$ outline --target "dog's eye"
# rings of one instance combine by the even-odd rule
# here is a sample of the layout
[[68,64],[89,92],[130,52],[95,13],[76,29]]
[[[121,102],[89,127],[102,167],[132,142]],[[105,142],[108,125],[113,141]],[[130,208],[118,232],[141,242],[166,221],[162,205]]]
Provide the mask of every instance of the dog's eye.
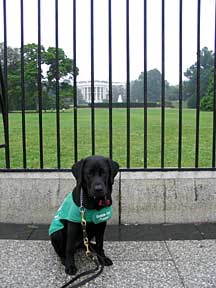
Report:
[[87,174],[86,174],[88,178],[92,178],[90,177],[94,176],[94,172],[90,170]]
[[100,175],[103,176],[106,174],[104,170],[102,168],[99,172]]

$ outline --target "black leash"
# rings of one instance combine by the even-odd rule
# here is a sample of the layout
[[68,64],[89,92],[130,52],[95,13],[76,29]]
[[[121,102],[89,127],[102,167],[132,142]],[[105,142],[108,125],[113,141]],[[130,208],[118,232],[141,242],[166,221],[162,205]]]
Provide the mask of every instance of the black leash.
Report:
[[[104,267],[104,260],[90,245],[88,238],[86,227],[85,213],[85,209],[83,203],[83,192],[81,188],[80,201],[80,202],[81,223],[83,232],[83,239],[86,250],[85,255],[93,261],[96,266],[95,268],[81,273],[79,274],[69,281],[62,286],[60,287],[63,288],[67,287],[70,285],[80,278],[86,276],[95,272],[98,271],[97,273],[87,278],[72,286],[70,287],[77,288],[83,286],[83,285],[99,276],[103,271]],[[101,265],[101,267],[99,271],[100,264],[98,260],[96,257],[100,259]]]
[[[92,257],[92,260],[95,264],[96,265],[95,269],[93,269],[83,272],[76,276],[72,279],[66,283],[62,286],[60,287],[63,288],[67,287],[76,281],[80,278],[86,276],[95,272],[98,270],[100,265],[98,261],[93,255],[94,259]],[[70,287],[76,288],[80,287],[92,280],[96,278],[102,273],[104,268],[104,264],[102,264],[100,270],[95,274],[87,278],[72,286]],[[102,257],[101,257],[98,255],[96,256],[100,257],[101,261],[103,261]]]

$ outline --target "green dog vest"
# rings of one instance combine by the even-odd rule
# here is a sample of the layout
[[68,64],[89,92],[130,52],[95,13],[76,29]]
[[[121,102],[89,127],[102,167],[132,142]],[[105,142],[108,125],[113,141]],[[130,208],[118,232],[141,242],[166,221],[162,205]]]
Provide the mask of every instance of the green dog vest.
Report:
[[[64,200],[62,204],[58,210],[57,211],[53,219],[49,228],[49,235],[53,234],[55,232],[64,228],[64,226],[61,220],[66,220],[78,223],[81,223],[81,218],[80,207],[79,207],[74,203],[72,193],[71,191]],[[112,206],[108,206],[103,208],[99,210],[94,209],[88,210],[90,209],[85,209],[85,218],[86,222],[93,222],[94,224],[98,224],[104,222],[108,220],[112,217]]]

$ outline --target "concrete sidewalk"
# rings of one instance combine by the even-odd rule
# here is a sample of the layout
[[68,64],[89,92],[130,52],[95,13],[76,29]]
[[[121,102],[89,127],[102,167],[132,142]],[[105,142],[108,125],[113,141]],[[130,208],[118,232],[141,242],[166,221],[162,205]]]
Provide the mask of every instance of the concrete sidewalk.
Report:
[[[140,241],[112,241],[105,241],[105,246],[106,254],[113,260],[114,265],[110,267],[105,267],[103,274],[95,280],[83,287],[151,287],[170,287],[168,288],[177,287],[216,287],[216,241],[213,236],[215,224],[211,224],[212,233],[208,234],[210,239],[190,240],[171,240],[149,241],[145,238]],[[49,241],[43,240],[18,240],[8,239],[12,234],[12,229],[10,235],[5,232],[3,237],[3,223],[0,227],[0,238],[6,238],[0,240],[0,288],[13,287],[13,288],[38,287],[60,287],[72,278],[64,273],[64,268],[59,261]],[[80,272],[89,269],[92,264],[85,257],[83,251],[79,251],[76,256],[76,263]],[[131,230],[131,239],[137,237],[140,232],[136,232],[135,227]],[[177,225],[175,228],[176,234],[183,236],[183,232]],[[193,234],[190,239],[199,237],[199,234]],[[185,228],[185,237],[189,230]],[[17,239],[26,238],[21,236],[15,238]],[[14,225],[13,229],[15,234],[15,227],[18,225]],[[24,233],[23,231],[16,234],[16,235]],[[209,229],[207,224],[205,230]],[[143,227],[138,227],[139,231]],[[39,238],[39,234],[34,239]]]

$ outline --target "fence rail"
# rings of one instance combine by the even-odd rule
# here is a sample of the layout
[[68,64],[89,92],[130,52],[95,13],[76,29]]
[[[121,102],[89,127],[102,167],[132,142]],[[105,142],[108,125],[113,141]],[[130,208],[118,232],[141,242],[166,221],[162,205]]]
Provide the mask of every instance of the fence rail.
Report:
[[[184,171],[207,170],[216,170],[215,148],[216,142],[216,29],[216,16],[215,20],[214,51],[214,98],[213,119],[211,167],[199,167],[199,158],[200,148],[199,144],[200,138],[200,73],[201,66],[200,61],[200,40],[201,0],[197,0],[197,64],[196,99],[195,156],[194,167],[182,167],[182,138],[183,122],[182,118],[183,106],[183,80],[182,76],[183,72],[182,64],[183,40],[183,0],[179,0],[179,54],[175,57],[179,57],[179,82],[178,135],[178,159],[176,167],[165,167],[165,115],[166,110],[165,77],[166,61],[165,57],[166,47],[165,22],[166,17],[165,12],[165,8],[166,0],[161,0],[161,100],[161,116],[160,167],[149,167],[148,162],[148,138],[149,134],[148,127],[148,116],[149,110],[148,106],[147,67],[148,54],[147,47],[147,35],[148,15],[147,10],[148,0],[143,0],[143,5],[144,9],[143,14],[143,40],[144,46],[143,55],[144,61],[143,66],[144,76],[143,99],[143,149],[140,154],[143,159],[143,166],[138,168],[131,166],[131,106],[130,53],[130,0],[125,0],[126,8],[125,20],[126,22],[126,45],[125,49],[126,55],[126,139],[125,159],[126,165],[122,167],[122,171],[168,171],[179,170]],[[22,125],[22,149],[23,167],[11,167],[10,158],[10,152],[11,148],[9,138],[10,127],[9,126],[8,89],[8,73],[7,69],[8,59],[7,50],[8,46],[7,41],[7,1],[3,0],[2,15],[3,15],[4,49],[3,69],[1,68],[0,81],[1,85],[0,106],[2,114],[4,135],[5,143],[0,143],[0,148],[5,149],[5,167],[1,168],[0,171],[69,171],[69,168],[62,168],[61,161],[60,95],[59,60],[59,1],[55,0],[55,68],[56,122],[56,168],[44,168],[44,141],[43,110],[42,74],[41,35],[41,0],[37,0],[38,44],[37,61],[38,77],[37,81],[38,93],[38,108],[39,148],[40,168],[28,168],[28,161],[26,144],[26,106],[25,83],[24,42],[24,1],[20,0],[20,29],[21,33],[20,42],[21,51],[20,58],[21,67],[20,74]],[[108,74],[109,90],[107,107],[108,107],[108,157],[113,158],[113,111],[114,107],[112,93],[112,84],[113,80],[112,73],[113,61],[112,52],[112,0],[107,0],[108,28],[107,34],[108,40]],[[73,158],[75,162],[80,159],[78,142],[79,134],[78,123],[79,125],[78,112],[80,108],[78,104],[77,81],[76,64],[77,66],[77,21],[76,0],[73,0],[73,35],[72,39],[73,55],[73,86],[74,94],[73,117],[73,146],[74,156]],[[94,65],[95,61],[94,38],[94,0],[90,0],[90,33],[91,43],[90,47],[91,67],[91,101],[90,105],[91,113],[91,155],[97,152],[95,145],[95,127],[96,123],[95,114],[95,110],[97,106],[95,102],[95,69]]]

